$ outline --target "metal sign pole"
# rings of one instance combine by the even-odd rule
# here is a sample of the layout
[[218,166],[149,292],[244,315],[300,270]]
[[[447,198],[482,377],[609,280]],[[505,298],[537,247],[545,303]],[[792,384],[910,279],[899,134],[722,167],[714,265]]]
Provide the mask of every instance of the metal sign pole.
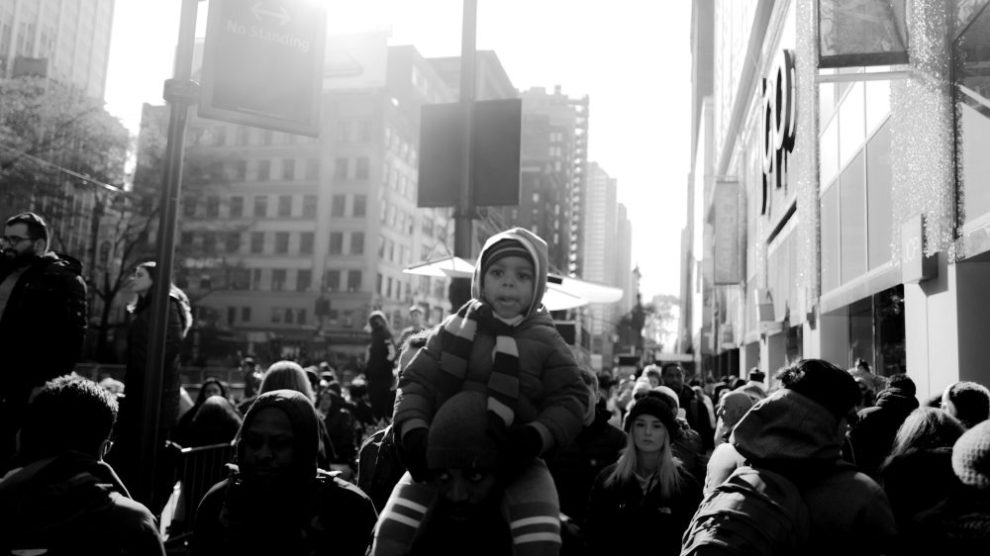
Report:
[[[467,260],[473,259],[474,184],[473,135],[474,106],[476,82],[476,36],[477,0],[464,0],[463,5],[462,40],[460,71],[460,101],[463,112],[463,152],[460,189],[455,214],[455,238],[454,255]],[[449,294],[452,313],[470,298],[470,278],[453,278],[451,282]]]
[[160,209],[157,244],[157,278],[154,285],[150,328],[143,396],[139,469],[138,499],[147,504],[154,500],[156,465],[161,447],[165,439],[159,438],[164,374],[164,352],[168,321],[169,296],[174,255],[174,245],[178,203],[181,187],[184,136],[189,106],[196,103],[198,98],[198,85],[190,81],[197,12],[199,0],[183,0],[173,79],[165,81],[164,97],[170,107],[163,186],[159,205]]

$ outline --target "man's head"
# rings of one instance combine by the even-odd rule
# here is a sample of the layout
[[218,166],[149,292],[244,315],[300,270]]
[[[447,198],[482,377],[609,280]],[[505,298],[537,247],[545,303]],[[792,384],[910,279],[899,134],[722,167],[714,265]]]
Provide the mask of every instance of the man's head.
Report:
[[683,389],[684,383],[684,369],[675,363],[667,363],[662,368],[662,380],[664,385],[679,393]]
[[466,391],[457,394],[444,403],[437,412],[429,431],[426,458],[440,497],[438,504],[443,514],[454,520],[467,520],[477,515],[488,505],[495,501],[498,482],[496,474],[499,464],[499,451],[493,436],[488,432],[487,397],[480,392]]
[[514,228],[495,235],[488,239],[479,256],[472,282],[472,296],[488,303],[499,317],[510,320],[520,315],[527,316],[536,311],[541,305],[546,286],[547,270],[547,245],[540,237],[522,228]]
[[823,406],[838,419],[846,418],[861,400],[861,394],[856,382],[849,373],[827,361],[819,359],[803,359],[784,369],[777,376],[777,380],[781,383],[782,387],[799,393]]
[[15,266],[25,266],[48,251],[49,237],[48,226],[42,217],[32,212],[24,212],[8,218],[4,227],[3,234],[0,238],[0,251],[5,258],[13,262]]
[[948,386],[943,392],[941,408],[958,419],[968,429],[985,420],[990,416],[990,391],[982,385],[974,382],[962,381]]
[[418,305],[414,305],[409,308],[408,314],[411,322],[413,326],[422,326],[423,322],[424,315],[424,311],[422,307]]
[[56,456],[67,451],[76,451],[101,459],[109,449],[112,430],[117,418],[118,408],[114,395],[96,383],[78,376],[68,375],[50,380],[35,397],[27,408],[22,429],[19,436],[20,454],[25,462]]
[[318,433],[318,417],[311,401],[302,393],[291,390],[275,390],[261,394],[247,412],[237,437],[237,459],[241,475],[246,482],[263,489],[277,489],[289,484],[299,484],[311,480],[316,473],[319,438]]
[[765,373],[758,367],[754,367],[750,369],[748,376],[749,380],[756,382],[763,383],[765,379]]

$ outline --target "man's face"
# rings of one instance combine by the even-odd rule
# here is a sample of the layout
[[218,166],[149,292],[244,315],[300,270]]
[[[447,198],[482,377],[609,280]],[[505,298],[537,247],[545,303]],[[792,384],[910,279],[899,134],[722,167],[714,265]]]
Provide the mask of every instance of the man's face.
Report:
[[418,310],[412,311],[409,315],[413,326],[422,326],[423,318],[423,312]]
[[515,256],[507,256],[497,260],[488,267],[483,277],[482,297],[492,306],[494,312],[501,318],[510,319],[525,313],[529,308],[533,298],[534,288],[534,268],[532,263],[526,258]]
[[212,382],[203,387],[204,399],[208,398],[212,396],[222,396],[223,394],[222,388],[216,383]]
[[294,435],[291,423],[288,417],[282,410],[272,407],[267,407],[258,411],[242,435],[243,453],[242,469],[247,477],[262,484],[274,482],[282,476],[294,461]]
[[664,385],[672,389],[676,392],[680,392],[683,387],[683,375],[677,368],[670,367],[662,372],[662,378]]
[[434,480],[440,496],[439,502],[444,513],[451,519],[455,521],[466,521],[477,515],[491,499],[497,482],[495,475],[492,471],[480,470],[446,469],[437,473]]
[[0,248],[4,257],[18,267],[28,264],[36,258],[44,253],[42,240],[31,237],[27,225],[23,223],[15,223],[4,227],[3,238],[0,242]]

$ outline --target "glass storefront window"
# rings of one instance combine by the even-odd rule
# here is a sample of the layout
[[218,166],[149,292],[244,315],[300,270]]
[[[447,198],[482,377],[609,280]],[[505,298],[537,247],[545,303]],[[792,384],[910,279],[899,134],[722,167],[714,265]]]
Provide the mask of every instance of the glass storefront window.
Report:
[[851,85],[849,92],[843,100],[838,112],[839,128],[839,168],[843,167],[860,151],[865,140],[865,103],[863,83],[858,82]]
[[840,253],[842,282],[845,283],[865,273],[866,269],[866,248],[867,244],[864,154],[860,152],[842,173],[839,180],[840,228]]
[[871,134],[881,125],[886,121],[890,113],[890,82],[885,80],[871,81],[865,83],[866,108],[866,133],[868,137]]
[[892,198],[891,200],[892,174],[890,155],[891,137],[889,119],[870,140],[867,146],[867,203],[869,246],[869,269],[874,269],[889,261],[891,256]]
[[990,142],[990,74],[987,70],[990,59],[990,6],[979,12],[975,20],[965,26],[965,32],[957,38],[955,55],[959,61],[957,89],[957,115],[959,119],[961,176],[964,188],[965,218],[968,223],[990,214],[990,159],[987,155],[987,146]]
[[826,292],[840,286],[839,263],[839,224],[838,201],[838,187],[832,187],[825,191],[821,198],[821,258],[822,288]]
[[830,186],[838,173],[839,165],[839,158],[838,153],[839,149],[838,138],[838,118],[832,118],[825,127],[821,135],[819,144],[820,158],[820,179],[822,184],[825,184],[823,188]]

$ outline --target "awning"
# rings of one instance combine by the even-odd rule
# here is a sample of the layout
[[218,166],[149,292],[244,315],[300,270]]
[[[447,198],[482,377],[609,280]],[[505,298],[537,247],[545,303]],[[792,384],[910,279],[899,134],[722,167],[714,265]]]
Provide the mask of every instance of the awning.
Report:
[[[547,290],[542,301],[549,311],[557,311],[579,307],[592,303],[615,303],[623,297],[623,291],[619,288],[550,273],[548,277]],[[471,278],[474,270],[474,263],[459,257],[453,256],[425,262],[403,269],[403,273],[414,275],[434,277]]]

